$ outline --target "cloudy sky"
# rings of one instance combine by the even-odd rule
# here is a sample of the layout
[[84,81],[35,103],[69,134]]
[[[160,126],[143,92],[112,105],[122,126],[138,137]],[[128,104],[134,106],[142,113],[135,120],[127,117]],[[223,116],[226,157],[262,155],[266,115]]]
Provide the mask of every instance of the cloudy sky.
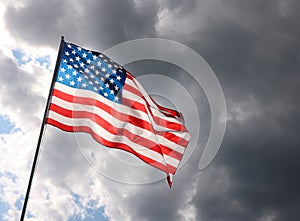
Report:
[[[59,221],[124,220],[147,220],[260,221],[298,220],[300,208],[299,172],[300,166],[300,138],[296,135],[300,132],[299,104],[300,86],[300,54],[299,1],[293,0],[226,0],[156,0],[152,1],[132,0],[65,0],[2,0],[0,4],[0,72],[0,220],[14,221],[19,219],[44,108],[54,68],[60,36],[64,35],[66,40],[90,49],[102,51],[122,42],[142,38],[164,38],[184,44],[194,50],[204,58],[214,71],[224,91],[228,111],[226,133],[219,153],[210,165],[203,171],[198,171],[198,163],[210,130],[210,110],[204,92],[187,73],[176,66],[155,61],[143,61],[130,64],[126,67],[137,76],[156,73],[170,77],[178,82],[188,91],[197,107],[201,124],[200,138],[191,156],[174,177],[174,186],[170,190],[160,173],[147,168],[148,174],[159,181],[141,185],[143,181],[138,172],[134,177],[131,166],[124,182],[115,182],[120,176],[117,161],[122,161],[124,155],[109,152],[99,148],[97,165],[91,166],[78,146],[96,149],[95,144],[89,136],[68,134],[50,126],[46,130],[28,206],[27,220],[34,221],[52,220]],[[193,129],[199,126],[189,114],[186,120],[195,123],[188,126]],[[110,162],[105,155],[113,156]],[[139,161],[132,160],[140,167]],[[130,181],[141,184],[132,185]]]

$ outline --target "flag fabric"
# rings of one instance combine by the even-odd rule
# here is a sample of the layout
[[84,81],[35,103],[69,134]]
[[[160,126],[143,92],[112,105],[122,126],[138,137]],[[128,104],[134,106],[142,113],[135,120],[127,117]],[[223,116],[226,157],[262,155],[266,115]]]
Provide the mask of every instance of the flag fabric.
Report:
[[59,67],[52,94],[46,122],[64,131],[71,132],[85,132],[89,134],[98,142],[106,147],[118,149],[130,152],[148,164],[166,173],[170,187],[172,183],[172,177],[175,173],[186,149],[191,136],[185,126],[181,112],[163,107],[156,103],[146,92],[134,76],[118,64],[103,54],[98,52],[84,49],[74,44],[63,42],[63,49],[59,63]]

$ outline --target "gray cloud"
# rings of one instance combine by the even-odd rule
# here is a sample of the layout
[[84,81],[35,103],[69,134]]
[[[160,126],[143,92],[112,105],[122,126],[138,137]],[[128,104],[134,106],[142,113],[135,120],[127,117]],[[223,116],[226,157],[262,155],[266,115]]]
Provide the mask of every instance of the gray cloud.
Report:
[[5,17],[6,25],[13,35],[19,39],[26,41],[33,45],[48,45],[55,46],[59,41],[60,35],[64,35],[67,40],[77,42],[85,45],[87,41],[90,48],[92,47],[105,49],[118,43],[131,39],[149,36],[155,37],[156,34],[154,26],[157,19],[157,13],[160,7],[154,2],[147,1],[136,4],[133,0],[123,1],[101,1],[91,0],[87,2],[77,1],[40,1],[28,1],[24,7],[16,7],[12,5],[8,6],[6,12]]
[[[41,109],[41,105],[44,100],[42,96],[36,94],[32,89],[33,85],[37,83],[36,78],[24,71],[18,68],[16,63],[12,59],[7,57],[0,52],[0,59],[1,79],[0,93],[1,95],[1,109],[2,114],[7,114],[12,118],[17,119],[23,125],[17,125],[18,127],[21,126],[25,129],[25,124],[28,128],[32,128],[36,126],[40,123],[38,116],[35,115],[36,111]],[[26,123],[31,122],[30,126]]]

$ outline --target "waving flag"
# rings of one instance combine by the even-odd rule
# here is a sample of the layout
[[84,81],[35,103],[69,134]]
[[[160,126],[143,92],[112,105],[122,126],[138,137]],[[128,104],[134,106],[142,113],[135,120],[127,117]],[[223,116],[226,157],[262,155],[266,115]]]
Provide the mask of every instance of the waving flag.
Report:
[[86,50],[76,45],[69,43],[64,43],[58,72],[51,99],[48,116],[46,122],[67,132],[87,132],[99,143],[110,148],[114,148],[124,150],[133,154],[148,164],[166,173],[170,187],[172,183],[172,177],[175,173],[178,167],[190,139],[190,135],[183,123],[183,117],[178,111],[166,108],[159,105],[147,94],[141,85],[132,74],[103,54],[98,52]]

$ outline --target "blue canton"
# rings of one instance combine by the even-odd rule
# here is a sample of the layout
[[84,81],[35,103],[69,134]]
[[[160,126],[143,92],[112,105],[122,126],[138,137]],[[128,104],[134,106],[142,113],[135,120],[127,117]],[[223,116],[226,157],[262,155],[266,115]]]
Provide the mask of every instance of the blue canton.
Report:
[[83,89],[95,92],[116,103],[121,103],[122,95],[121,97],[122,91],[126,77],[126,71],[123,67],[119,65],[103,54],[98,52],[86,50],[76,45],[68,43],[65,43],[63,52],[56,81],[73,88]]

